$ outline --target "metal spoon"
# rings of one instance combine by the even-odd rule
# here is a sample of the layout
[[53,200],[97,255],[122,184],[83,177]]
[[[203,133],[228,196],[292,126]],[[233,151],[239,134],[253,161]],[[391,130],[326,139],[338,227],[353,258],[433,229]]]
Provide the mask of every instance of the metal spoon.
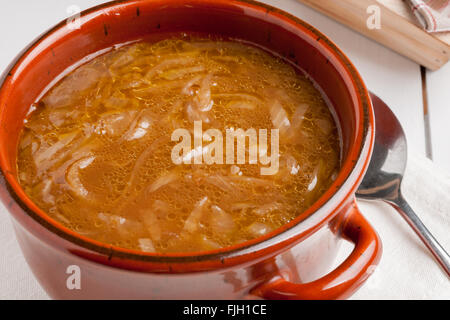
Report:
[[432,235],[412,209],[402,195],[401,190],[401,183],[405,170],[407,159],[407,144],[404,132],[397,118],[383,101],[375,95],[371,93],[371,97],[375,114],[375,122],[376,130],[374,150],[367,172],[361,184],[356,193],[357,197],[369,200],[383,200],[393,206],[413,229],[431,252],[450,278],[450,256]]

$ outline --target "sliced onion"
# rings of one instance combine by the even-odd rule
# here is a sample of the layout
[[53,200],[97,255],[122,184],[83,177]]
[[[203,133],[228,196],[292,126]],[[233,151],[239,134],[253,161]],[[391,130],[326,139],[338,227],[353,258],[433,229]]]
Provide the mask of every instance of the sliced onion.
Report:
[[134,134],[138,126],[138,124],[145,110],[135,111],[134,109],[133,111],[126,114],[127,120],[125,130],[122,131],[121,136],[119,143],[120,142],[124,140],[129,140]]
[[287,112],[284,109],[281,104],[278,100],[275,100],[272,104],[270,108],[270,112],[272,123],[274,127],[280,130],[280,134],[282,134],[286,132],[290,126],[290,122],[288,118]]
[[63,215],[59,213],[56,213],[55,215],[57,219],[58,220],[63,223],[67,225],[71,224],[70,223],[70,220],[68,219]]
[[219,175],[213,175],[205,178],[206,182],[215,186],[224,191],[229,192],[234,192],[235,188],[235,187],[233,183],[229,178]]
[[124,49],[120,49],[121,53],[115,57],[110,66],[111,69],[118,68],[120,68],[129,64],[134,61],[136,56],[138,53],[138,46],[131,46],[128,48]]
[[87,189],[86,190],[81,181],[80,176],[79,170],[85,168],[91,164],[95,160],[95,156],[89,156],[91,157],[86,157],[76,161],[69,167],[66,176],[67,183],[70,185],[75,193],[82,197],[87,197],[89,193]]
[[210,123],[210,119],[207,114],[208,113],[202,112],[197,108],[195,103],[193,102],[187,102],[185,107],[187,118],[188,116],[189,121],[193,122],[196,121],[202,121],[206,123]]
[[126,131],[130,129],[134,120],[138,116],[138,112],[134,110],[118,113],[107,113],[100,116],[100,118],[94,127],[94,133],[101,135],[107,135],[113,137],[121,135]]
[[[91,134],[89,130],[85,131],[83,136],[80,134],[72,141],[68,144],[66,148],[61,149],[52,159],[45,159],[36,167],[38,171],[38,176],[40,176],[44,173],[50,168],[63,161],[66,159],[70,159],[63,163],[55,172],[59,171],[59,168],[62,167],[66,168],[75,160],[79,160],[83,156],[89,154],[89,148],[95,143],[88,143],[90,140]],[[65,168],[64,171],[59,174],[64,176],[65,172]],[[58,181],[55,178],[54,181]]]
[[197,104],[200,111],[205,112],[210,111],[213,105],[213,101],[211,99],[211,92],[212,76],[213,75],[209,74],[205,77],[204,77],[201,83],[200,87],[194,100]]
[[47,148],[39,150],[34,158],[36,166],[36,167],[41,168],[43,163],[52,160],[58,152],[60,152],[63,148],[67,146],[78,136],[79,132],[75,131],[65,135],[64,137],[55,143],[51,146]]
[[316,166],[313,172],[313,176],[307,188],[310,192],[316,187],[318,180],[318,175],[320,167],[320,164]]
[[258,207],[258,208],[253,209],[252,212],[258,215],[266,215],[274,211],[279,210],[283,207],[282,206],[280,203],[276,202],[272,202]]
[[38,152],[40,145],[40,143],[36,141],[33,141],[31,145],[31,151],[34,156],[36,153],[37,150]]
[[172,80],[184,78],[187,75],[191,74],[205,71],[205,70],[204,66],[194,66],[192,67],[176,69],[173,69],[163,73],[161,77],[167,80]]
[[141,88],[131,90],[131,92],[135,98],[142,101],[147,102],[157,94],[161,94],[161,92],[167,91],[180,88],[183,88],[186,84],[185,80],[173,80],[171,81],[159,81],[148,86]]
[[177,173],[171,172],[168,173],[160,177],[150,185],[149,189],[149,192],[154,192],[159,189],[166,185],[167,185],[173,182],[178,178],[176,174]]
[[105,222],[108,227],[116,231],[122,239],[128,239],[134,237],[138,234],[145,232],[144,228],[143,223],[133,220],[129,218],[125,218],[119,215],[99,213],[98,218],[104,222]]
[[65,106],[78,97],[80,93],[97,83],[101,77],[105,76],[107,71],[103,64],[91,64],[84,67],[76,69],[70,74],[57,86],[42,99],[46,106],[53,108],[60,108]]
[[67,172],[70,167],[76,162],[82,159],[92,156],[92,151],[97,145],[93,142],[90,143],[82,144],[83,146],[77,149],[74,148],[70,153],[70,157],[62,163],[54,166],[54,170],[50,171],[50,176],[54,183],[61,184],[65,184],[67,180],[66,179]]
[[42,195],[44,202],[51,204],[53,204],[55,203],[55,199],[53,195],[49,192],[51,192],[52,181],[51,179],[47,179],[43,181]]
[[257,96],[245,93],[215,93],[217,94],[212,94],[213,98],[226,99],[236,100],[241,101],[246,101],[251,102],[254,104],[259,104],[263,101],[259,98]]
[[298,105],[292,117],[291,123],[293,128],[299,129],[303,121],[305,115],[309,108],[309,105],[303,103]]
[[212,204],[211,209],[211,226],[214,232],[221,234],[232,231],[234,227],[234,222],[232,216],[226,212],[218,206]]
[[200,237],[202,245],[202,247],[206,250],[218,249],[221,248],[221,245],[214,241],[213,241],[204,235],[201,235]]
[[185,86],[183,87],[181,92],[186,95],[194,95],[195,92],[192,89],[193,86],[199,84],[202,78],[201,76],[196,76],[187,82]]
[[33,141],[32,134],[31,132],[28,132],[24,133],[20,142],[19,146],[20,150],[23,150],[31,145]]
[[139,246],[140,249],[144,252],[156,252],[154,245],[152,240],[148,238],[142,238],[138,240]]
[[195,207],[185,222],[183,230],[191,233],[195,232],[199,228],[200,222],[200,220],[203,214],[203,212],[209,201],[208,200],[208,196],[207,198],[206,196],[196,203]]
[[[136,161],[134,166],[132,170],[131,171],[129,181],[128,180],[126,191],[125,189],[124,194],[134,186],[136,178],[142,166],[144,165],[145,161],[150,154],[163,143],[168,141],[168,137],[166,136],[162,136],[154,141],[141,153]],[[119,199],[123,199],[123,197],[119,197]]]
[[304,116],[310,107],[306,104],[301,104],[299,105],[298,105],[292,117],[291,121],[291,125],[289,129],[285,134],[285,138],[291,141],[298,141],[301,139],[302,135],[301,126],[303,122],[304,118]]
[[146,73],[145,78],[150,80],[151,79],[155,76],[162,73],[165,69],[188,65],[193,63],[197,60],[191,57],[182,57],[180,58],[168,59],[164,60],[154,67],[152,68]]
[[285,162],[287,170],[291,175],[295,175],[299,172],[300,168],[297,161],[292,155],[288,154],[287,153]]
[[123,225],[125,224],[127,220],[121,216],[105,214],[101,212],[101,213],[98,214],[98,218],[105,223],[106,223],[107,226],[111,228],[116,228],[121,225]]
[[130,141],[139,139],[145,136],[150,128],[153,120],[147,117],[142,117],[139,121],[134,128],[130,128],[130,129],[124,136],[125,140]]
[[67,110],[53,110],[53,111],[49,113],[48,118],[50,122],[51,122],[53,126],[58,127],[62,126],[66,121],[68,118],[72,118],[71,117],[72,112],[68,112]]
[[264,235],[271,231],[271,228],[265,224],[258,222],[254,222],[249,226],[247,230],[254,236],[256,237]]
[[161,227],[157,218],[156,213],[149,210],[148,210],[143,213],[143,218],[145,226],[147,230],[150,235],[151,239],[155,241],[159,241],[161,238],[162,232]]

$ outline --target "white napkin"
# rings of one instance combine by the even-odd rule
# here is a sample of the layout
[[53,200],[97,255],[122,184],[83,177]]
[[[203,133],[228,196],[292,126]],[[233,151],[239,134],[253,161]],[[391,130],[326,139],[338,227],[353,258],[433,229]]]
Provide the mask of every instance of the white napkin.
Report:
[[[450,299],[450,281],[415,234],[397,212],[386,203],[359,201],[360,208],[364,215],[378,232],[383,242],[383,255],[379,265],[365,284],[353,295],[351,299]],[[441,171],[427,158],[409,155],[407,172],[403,185],[403,189],[405,196],[424,223],[446,249],[450,250],[450,177]],[[46,293],[42,290],[30,271],[18,247],[8,214],[5,208],[0,203],[0,299],[48,299]],[[353,247],[347,243],[340,251],[336,264],[343,260]]]
[[[367,201],[357,201],[363,214],[370,222],[380,235],[383,245],[383,253],[380,263],[363,287],[353,295],[351,299],[450,299],[450,283],[449,279],[415,233],[407,224],[396,210],[387,204]],[[424,157],[410,154],[402,188],[404,196],[421,220],[445,249],[449,252],[450,248],[450,176],[437,168],[430,160]]]
[[424,29],[429,32],[439,32],[450,31],[450,2],[447,0],[409,0],[407,1],[410,6],[413,13]]

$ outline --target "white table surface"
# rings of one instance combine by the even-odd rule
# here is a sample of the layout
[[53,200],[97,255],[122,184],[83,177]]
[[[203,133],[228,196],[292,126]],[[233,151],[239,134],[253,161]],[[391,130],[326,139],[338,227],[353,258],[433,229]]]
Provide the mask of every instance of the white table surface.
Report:
[[[422,95],[421,73],[419,65],[370,40],[327,17],[293,0],[263,0],[263,2],[276,6],[297,16],[312,24],[335,42],[349,57],[359,70],[369,89],[378,95],[389,105],[400,120],[408,138],[408,146],[411,150],[425,155],[427,142],[431,147],[433,161],[444,170],[450,173],[450,135],[448,123],[450,119],[450,63],[434,73],[427,71],[427,84],[430,124],[430,139],[426,139]],[[1,0],[0,5],[0,71],[4,70],[17,53],[38,35],[69,15],[67,9],[76,4],[81,10],[106,1],[96,0],[19,0],[9,1]],[[38,299],[47,297],[33,277],[21,255],[4,256],[5,248],[18,247],[5,209],[0,203],[0,233],[9,240],[0,244],[0,280],[0,299]],[[18,266],[13,270],[7,266],[12,264]],[[6,283],[3,279],[9,279]]]

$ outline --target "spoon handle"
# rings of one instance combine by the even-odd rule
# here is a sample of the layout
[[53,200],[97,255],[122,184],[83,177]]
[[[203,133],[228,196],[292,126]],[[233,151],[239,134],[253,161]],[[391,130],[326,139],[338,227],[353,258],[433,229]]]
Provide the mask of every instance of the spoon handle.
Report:
[[450,278],[450,257],[449,255],[433,236],[430,232],[425,226],[409,205],[400,192],[399,192],[397,197],[395,199],[388,201],[393,205],[406,221],[413,229],[421,239],[426,246],[431,252],[439,263],[443,268]]

